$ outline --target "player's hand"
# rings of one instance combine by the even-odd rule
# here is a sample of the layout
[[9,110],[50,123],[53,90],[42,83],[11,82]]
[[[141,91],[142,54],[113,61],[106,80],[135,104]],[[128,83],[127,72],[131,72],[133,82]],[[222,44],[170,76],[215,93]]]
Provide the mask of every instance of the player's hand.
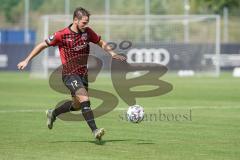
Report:
[[25,61],[21,61],[20,64],[19,62],[17,66],[19,70],[23,70],[28,64],[28,62],[24,60]]
[[115,54],[117,55],[112,56],[113,59],[121,60],[122,61],[126,61],[126,57],[125,57],[121,55]]

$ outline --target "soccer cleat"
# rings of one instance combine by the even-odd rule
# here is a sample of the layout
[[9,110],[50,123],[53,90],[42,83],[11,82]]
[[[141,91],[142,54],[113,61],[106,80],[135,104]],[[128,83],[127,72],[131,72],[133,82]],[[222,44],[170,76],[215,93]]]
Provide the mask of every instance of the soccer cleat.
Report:
[[47,110],[46,111],[47,121],[47,125],[49,129],[52,129],[53,127],[53,123],[56,119],[56,118],[53,114],[53,110],[51,109]]
[[105,132],[104,128],[99,128],[101,129],[97,129],[93,131],[93,132],[95,139],[99,140],[100,142],[101,140],[101,139]]

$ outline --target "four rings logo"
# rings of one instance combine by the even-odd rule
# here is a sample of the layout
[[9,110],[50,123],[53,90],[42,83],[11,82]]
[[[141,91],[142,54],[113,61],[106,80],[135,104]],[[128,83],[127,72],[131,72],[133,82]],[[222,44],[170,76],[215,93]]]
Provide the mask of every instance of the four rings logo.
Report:
[[155,63],[163,65],[167,65],[169,63],[170,59],[170,54],[167,50],[162,48],[158,49],[138,49],[134,48],[134,49],[129,50],[127,55],[127,59],[128,63]]

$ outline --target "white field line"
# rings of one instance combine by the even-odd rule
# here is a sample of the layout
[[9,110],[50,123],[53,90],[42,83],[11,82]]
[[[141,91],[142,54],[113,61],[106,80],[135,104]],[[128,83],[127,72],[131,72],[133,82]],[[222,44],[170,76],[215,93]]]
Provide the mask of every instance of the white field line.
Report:
[[0,110],[0,113],[30,113],[41,112],[45,112],[45,110],[33,109],[21,109],[17,110]]
[[[146,108],[146,110],[159,110],[163,109],[170,110],[186,110],[193,109],[191,110],[200,109],[218,109],[216,110],[223,109],[240,109],[240,106],[220,106],[222,107],[216,106],[195,106],[189,107],[185,106],[187,107],[156,107]],[[43,109],[20,109],[18,110],[0,110],[0,114],[3,113],[35,113],[39,112],[39,113],[47,111]],[[128,107],[122,108],[124,107],[119,107],[113,110],[116,111],[123,111],[127,110]]]
[[[181,107],[182,106],[178,107],[156,107],[146,108],[146,110],[158,110],[162,109],[171,110],[180,110],[195,109],[240,109],[240,106],[220,106],[222,107],[216,106],[193,106],[191,107],[187,106]],[[127,108],[128,107],[124,108],[119,108],[121,107],[114,109],[117,111],[126,110]]]

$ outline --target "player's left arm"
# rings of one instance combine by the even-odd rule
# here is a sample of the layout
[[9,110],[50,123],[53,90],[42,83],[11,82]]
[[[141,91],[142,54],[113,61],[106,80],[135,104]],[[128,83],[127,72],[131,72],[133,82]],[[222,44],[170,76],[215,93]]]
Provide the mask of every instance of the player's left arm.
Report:
[[101,39],[97,44],[102,48],[109,54],[111,55],[113,59],[117,59],[123,61],[127,60],[125,59],[127,58],[114,52],[110,46],[103,40]]

